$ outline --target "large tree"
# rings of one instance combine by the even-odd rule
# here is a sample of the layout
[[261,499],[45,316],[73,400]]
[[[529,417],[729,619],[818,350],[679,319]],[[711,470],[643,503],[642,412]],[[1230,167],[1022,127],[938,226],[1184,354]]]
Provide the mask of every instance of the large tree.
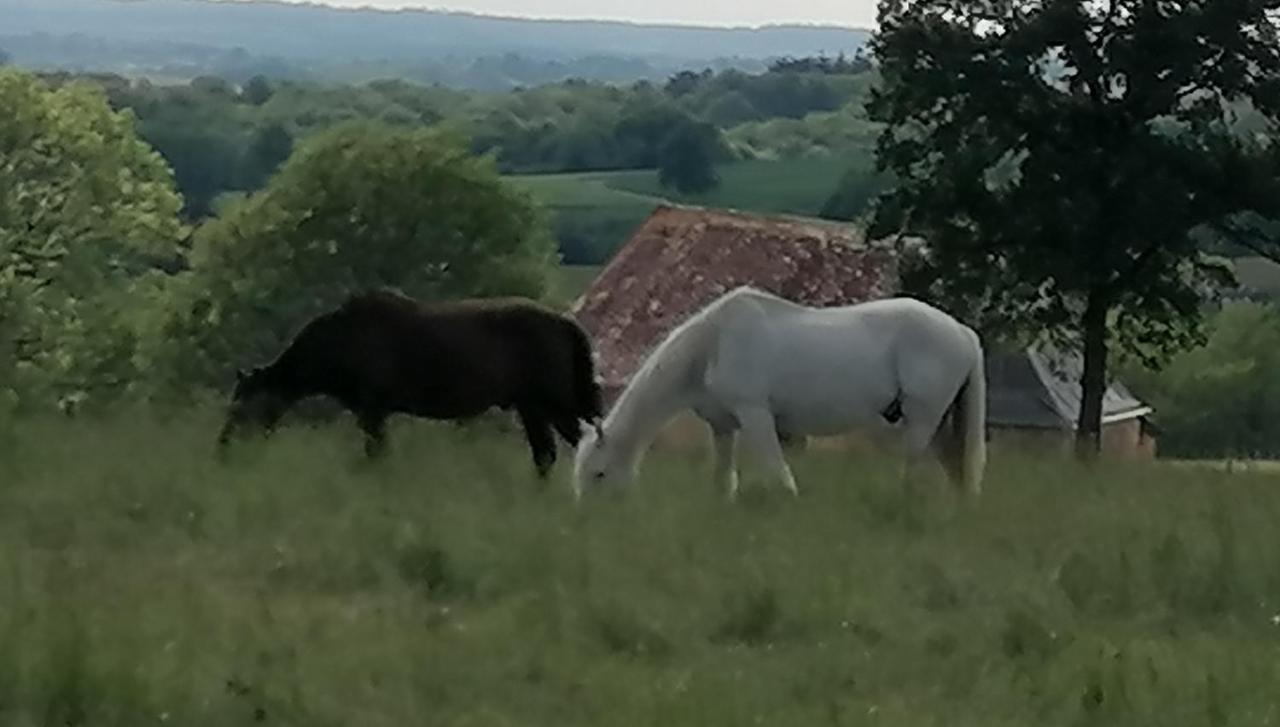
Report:
[[917,292],[954,305],[988,332],[1048,332],[1068,337],[1084,351],[1083,398],[1078,429],[1082,454],[1097,451],[1109,353],[1117,343],[1154,361],[1198,338],[1202,294],[1227,272],[1200,253],[1209,231],[1226,230],[1246,215],[1280,219],[1280,151],[1267,134],[1240,134],[1232,122],[1233,113],[1246,108],[1272,133],[1280,116],[1280,0],[881,0],[874,48],[884,83],[870,102],[871,117],[888,125],[878,144],[880,164],[900,181],[877,205],[874,234],[913,233],[927,238],[927,256],[907,282]]
[[719,130],[706,122],[686,121],[676,125],[662,142],[658,152],[658,175],[661,186],[686,194],[700,194],[714,190],[721,182],[715,163],[726,156],[723,142]]
[[159,342],[169,350],[157,354],[184,383],[224,382],[236,366],[275,356],[284,340],[307,319],[335,305],[352,293],[390,285],[421,299],[501,295],[542,296],[553,270],[555,247],[543,215],[529,197],[501,180],[491,160],[470,155],[460,141],[428,129],[408,129],[365,123],[340,126],[305,141],[261,192],[231,203],[196,233],[190,271],[177,289],[173,319]]
[[96,391],[118,391],[130,378],[134,352],[127,320],[137,314],[139,286],[147,275],[179,256],[183,232],[177,215],[181,205],[170,171],[159,155],[136,136],[132,114],[113,112],[101,90],[87,83],[73,83],[54,89],[32,75],[12,68],[0,68],[0,177],[0,391],[11,387],[22,399],[74,401]]

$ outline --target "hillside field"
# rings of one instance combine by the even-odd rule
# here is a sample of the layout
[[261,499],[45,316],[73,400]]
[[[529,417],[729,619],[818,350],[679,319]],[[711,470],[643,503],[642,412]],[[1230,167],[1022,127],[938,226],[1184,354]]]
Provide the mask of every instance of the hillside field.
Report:
[[1092,470],[995,454],[984,498],[967,505],[939,482],[925,483],[910,500],[901,493],[894,464],[825,451],[794,456],[800,499],[746,480],[743,501],[731,505],[709,487],[700,455],[659,454],[648,461],[638,487],[572,503],[561,466],[549,486],[536,484],[519,434],[397,421],[387,461],[364,464],[353,425],[288,429],[267,445],[249,444],[221,464],[211,456],[217,413],[207,409],[167,419],[127,411],[105,420],[0,421],[0,723],[7,725],[363,725],[690,725],[974,725],[1275,725],[1280,712],[1280,476],[1155,465],[1107,466]]
[[[833,156],[786,160],[762,160],[739,162],[721,167],[722,185],[707,195],[681,196],[660,188],[655,170],[569,174],[511,176],[507,179],[530,193],[547,209],[568,264],[567,283],[555,293],[557,300],[578,292],[589,280],[584,274],[598,270],[656,206],[666,203],[733,209],[766,214],[791,214],[816,217],[844,174],[852,167],[866,164],[865,158]],[[1242,288],[1280,300],[1280,265],[1257,257],[1240,257],[1234,261]]]
[[680,195],[661,189],[654,170],[568,174],[511,176],[508,180],[528,191],[549,210],[558,238],[567,257],[574,264],[599,264],[605,261],[655,207],[666,202],[718,208],[730,208],[753,212],[816,216],[852,163],[850,159],[834,156],[778,161],[745,161],[720,167],[721,187],[706,195]]

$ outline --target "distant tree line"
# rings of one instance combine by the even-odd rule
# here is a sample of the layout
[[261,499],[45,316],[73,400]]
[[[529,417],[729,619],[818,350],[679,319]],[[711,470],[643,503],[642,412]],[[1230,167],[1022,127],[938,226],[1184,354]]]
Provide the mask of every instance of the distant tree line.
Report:
[[[714,165],[731,159],[763,155],[787,156],[770,147],[772,128],[759,126],[779,119],[800,125],[804,118],[861,106],[873,82],[870,74],[853,62],[825,59],[808,64],[791,60],[764,74],[750,75],[739,71],[678,73],[663,84],[640,82],[627,87],[572,81],[503,93],[467,92],[388,79],[352,86],[315,85],[254,76],[239,84],[206,75],[183,85],[162,86],[111,75],[45,74],[54,86],[85,77],[102,86],[114,108],[131,110],[138,118],[138,132],[172,165],[189,219],[211,215],[221,195],[258,189],[289,155],[296,142],[312,133],[352,120],[370,120],[401,127],[439,126],[464,137],[472,153],[492,155],[503,174],[548,173],[660,168],[672,188],[690,192],[715,184]],[[873,125],[853,113],[831,118],[867,138]],[[733,129],[754,128],[751,145],[734,146]],[[779,139],[793,130],[778,128]]]
[[809,73],[813,72],[836,75],[855,75],[869,71],[873,68],[872,58],[860,51],[851,56],[840,53],[834,58],[823,55],[796,58],[788,56],[771,62],[768,67],[771,72],[778,73],[792,72],[797,73]]

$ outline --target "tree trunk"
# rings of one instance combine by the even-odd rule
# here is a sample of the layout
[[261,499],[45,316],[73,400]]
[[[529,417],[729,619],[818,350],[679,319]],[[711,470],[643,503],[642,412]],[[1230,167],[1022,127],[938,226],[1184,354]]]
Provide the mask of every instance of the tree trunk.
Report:
[[1083,371],[1081,381],[1081,402],[1077,427],[1076,450],[1078,458],[1086,461],[1095,459],[1101,451],[1101,431],[1108,355],[1106,326],[1109,307],[1101,294],[1095,292],[1090,294],[1083,320]]

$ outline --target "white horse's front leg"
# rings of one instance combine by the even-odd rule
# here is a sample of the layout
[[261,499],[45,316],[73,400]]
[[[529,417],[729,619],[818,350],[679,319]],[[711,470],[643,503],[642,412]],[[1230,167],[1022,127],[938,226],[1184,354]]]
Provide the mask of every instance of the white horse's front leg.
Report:
[[747,444],[756,460],[774,476],[794,495],[798,496],[798,489],[778,438],[774,418],[767,409],[759,408],[740,410],[737,415]]
[[736,499],[739,484],[736,463],[736,450],[737,432],[732,430],[718,431],[713,429],[712,433],[715,457],[714,481],[719,488],[726,492],[730,500]]

